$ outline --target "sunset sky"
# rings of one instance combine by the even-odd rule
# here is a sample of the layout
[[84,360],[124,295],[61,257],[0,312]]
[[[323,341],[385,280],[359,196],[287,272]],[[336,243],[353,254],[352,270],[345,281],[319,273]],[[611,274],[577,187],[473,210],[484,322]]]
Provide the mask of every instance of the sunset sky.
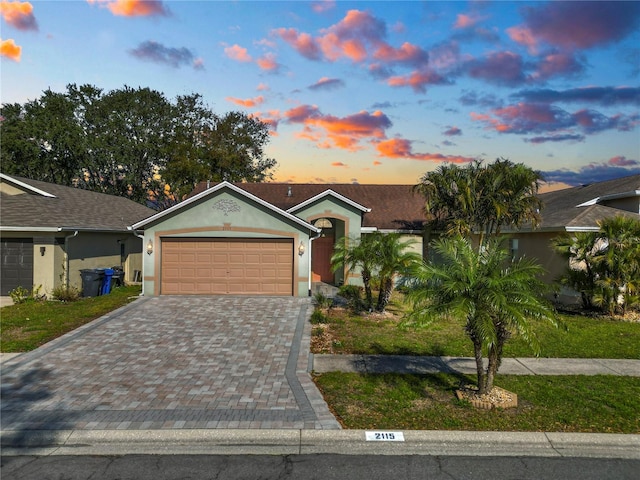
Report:
[[154,88],[173,100],[179,94],[199,93],[217,114],[239,109],[267,121],[273,130],[268,155],[279,162],[274,179],[281,182],[348,183],[416,183],[421,176],[447,161],[462,164],[476,158],[491,162],[501,156],[541,171],[552,187],[588,183],[640,172],[640,2],[622,1],[592,2],[547,2],[287,1],[141,1],[135,0],[1,1],[1,103],[25,102],[39,97],[46,88],[61,92],[70,84],[92,84],[107,91],[125,86]]

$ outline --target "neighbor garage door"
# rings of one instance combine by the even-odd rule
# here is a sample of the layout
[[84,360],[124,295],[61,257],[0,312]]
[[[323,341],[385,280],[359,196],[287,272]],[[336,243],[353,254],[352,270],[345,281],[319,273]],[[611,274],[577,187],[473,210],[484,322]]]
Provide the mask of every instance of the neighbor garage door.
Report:
[[293,240],[267,239],[162,239],[161,270],[161,294],[224,294],[293,295]]
[[33,239],[15,238],[13,239],[2,239],[0,251],[2,262],[0,275],[1,295],[6,296],[12,290],[20,286],[31,291],[33,287]]

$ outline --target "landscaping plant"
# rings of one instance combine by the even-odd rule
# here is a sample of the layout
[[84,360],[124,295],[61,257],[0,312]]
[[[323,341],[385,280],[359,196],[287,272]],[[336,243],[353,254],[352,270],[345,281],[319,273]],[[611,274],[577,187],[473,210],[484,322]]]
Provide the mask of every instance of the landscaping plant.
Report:
[[[508,251],[496,240],[492,240],[481,251],[475,250],[470,240],[459,235],[434,242],[433,247],[443,263],[424,263],[413,267],[411,279],[407,284],[407,298],[414,308],[406,321],[415,325],[425,325],[439,318],[459,318],[467,335],[472,342],[476,364],[478,393],[485,394],[492,390],[495,376],[501,363],[504,344],[515,332],[530,345],[537,356],[540,348],[533,331],[533,321],[548,321],[557,326],[556,316],[552,306],[541,296],[546,287],[538,278],[542,271],[541,267],[527,259],[510,260]],[[485,370],[483,359],[485,351],[488,358],[488,364]]]

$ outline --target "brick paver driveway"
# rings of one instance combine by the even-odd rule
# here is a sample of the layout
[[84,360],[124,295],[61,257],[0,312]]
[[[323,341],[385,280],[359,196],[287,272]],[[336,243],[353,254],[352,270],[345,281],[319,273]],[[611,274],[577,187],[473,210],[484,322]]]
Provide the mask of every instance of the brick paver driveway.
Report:
[[202,297],[165,296],[135,300],[133,304],[95,321],[34,351],[6,362],[2,367],[1,422],[3,431],[95,429],[262,428],[340,428],[307,373],[311,304],[309,298],[265,297]]

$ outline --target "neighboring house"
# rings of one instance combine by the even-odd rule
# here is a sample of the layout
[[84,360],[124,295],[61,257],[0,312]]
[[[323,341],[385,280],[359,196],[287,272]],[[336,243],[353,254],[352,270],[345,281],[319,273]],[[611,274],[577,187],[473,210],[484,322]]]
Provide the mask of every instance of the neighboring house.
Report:
[[516,231],[503,232],[511,234],[510,247],[514,255],[535,258],[547,272],[543,279],[548,283],[552,283],[565,273],[569,265],[566,260],[554,252],[551,246],[551,239],[565,232],[598,231],[598,221],[621,215],[640,220],[640,175],[633,175],[612,180],[546,193],[539,196],[543,203],[542,221],[537,229],[523,228]]
[[[373,231],[398,232],[415,237],[418,241],[417,247],[422,251],[423,198],[413,193],[411,185],[297,184],[270,183],[238,184],[224,182],[214,185],[200,184],[185,201],[132,225],[132,230],[144,233],[144,286],[144,295],[177,294],[250,294],[308,296],[315,281],[337,285],[345,282],[346,271],[331,272],[330,260],[335,242],[346,236],[356,238]],[[357,277],[348,277],[346,281],[357,282]]]
[[142,241],[126,227],[155,213],[155,211],[125,198],[23,178],[0,174],[0,234],[1,246],[0,295],[7,295],[19,285],[29,290],[37,285],[42,287],[41,293],[49,294],[54,287],[66,284],[81,288],[82,284],[80,269],[123,267],[126,281],[134,281],[135,273],[142,271]]

